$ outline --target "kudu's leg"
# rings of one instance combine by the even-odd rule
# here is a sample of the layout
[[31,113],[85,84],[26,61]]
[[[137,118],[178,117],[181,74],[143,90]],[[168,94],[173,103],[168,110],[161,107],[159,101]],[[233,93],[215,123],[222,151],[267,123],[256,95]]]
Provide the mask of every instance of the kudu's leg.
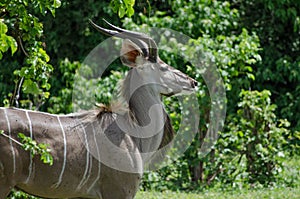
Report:
[[0,199],[4,199],[8,196],[10,192],[13,187],[14,186],[12,186],[7,183],[6,183],[4,179],[0,178]]
[[0,161],[0,199],[4,199],[8,196],[10,192],[13,188],[14,186],[12,182],[13,182],[13,177],[9,178],[10,177],[5,176],[4,172],[4,168],[2,164],[1,163]]
[[20,176],[20,173],[18,173],[16,167],[13,163],[10,151],[10,147],[8,150],[7,148],[9,147],[5,147],[5,143],[1,142],[1,139],[0,142],[0,199],[4,199],[8,196],[11,191],[15,186],[17,181],[18,181],[17,176]]
[[5,199],[7,195],[8,195],[10,190],[10,186],[7,185],[6,180],[7,182],[4,172],[4,166],[1,161],[1,158],[0,160],[0,199]]
[[141,176],[140,174],[132,173],[128,173],[112,169],[105,166],[101,166],[102,170],[104,174],[101,179],[101,187],[102,199],[133,199],[138,189]]

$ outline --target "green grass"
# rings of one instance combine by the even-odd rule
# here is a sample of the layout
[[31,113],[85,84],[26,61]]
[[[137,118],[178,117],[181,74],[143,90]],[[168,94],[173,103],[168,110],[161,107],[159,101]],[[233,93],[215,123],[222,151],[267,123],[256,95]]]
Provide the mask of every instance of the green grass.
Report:
[[[209,189],[205,191],[197,193],[187,193],[177,192],[179,193],[168,191],[162,193],[158,192],[138,192],[136,199],[188,199],[234,199],[238,198],[245,199],[300,199],[300,156],[287,161],[284,163],[285,169],[281,175],[282,179],[289,183],[282,186],[279,183],[278,187],[272,188],[266,188],[256,189],[248,190],[250,189],[232,190],[224,191],[213,189]],[[292,186],[290,187],[283,187],[285,186]]]
[[299,199],[300,197],[300,188],[276,188],[274,189],[249,190],[229,191],[208,191],[201,193],[196,194],[192,193],[186,193],[164,192],[163,193],[157,192],[139,192],[137,195],[136,199],[171,199],[169,198],[176,199],[210,199],[208,198],[215,199],[235,199],[239,198],[244,199],[285,199],[283,198],[292,199]]

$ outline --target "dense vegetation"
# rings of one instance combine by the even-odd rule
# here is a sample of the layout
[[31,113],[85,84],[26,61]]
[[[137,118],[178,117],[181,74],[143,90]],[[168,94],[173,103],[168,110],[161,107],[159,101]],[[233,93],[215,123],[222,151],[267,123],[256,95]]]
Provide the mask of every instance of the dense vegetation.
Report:
[[[169,64],[185,72],[199,81],[200,89],[198,96],[201,118],[197,135],[183,157],[160,170],[146,174],[141,189],[172,190],[200,190],[204,187],[222,186],[245,187],[273,186],[279,184],[290,186],[297,186],[290,178],[283,178],[280,173],[284,172],[283,160],[292,155],[299,156],[300,138],[300,83],[300,2],[285,0],[253,0],[245,1],[239,0],[219,1],[215,0],[175,1],[164,0],[160,1],[94,1],[70,0],[66,1],[52,0],[3,0],[0,4],[0,106],[13,106],[57,113],[72,113],[72,89],[75,73],[80,67],[85,57],[97,44],[105,39],[103,35],[96,33],[88,23],[88,19],[93,19],[102,26],[101,17],[117,25],[132,30],[145,31],[149,27],[167,28],[178,31],[193,38],[184,52],[187,57],[200,56],[206,62],[217,67],[225,85],[227,100],[227,114],[223,129],[219,134],[219,138],[209,154],[205,156],[200,154],[200,149],[207,131],[210,115],[211,101],[208,88],[201,75],[201,69],[194,66],[187,60],[179,56],[178,41],[158,38],[160,47],[167,50],[160,52],[160,57]],[[111,71],[106,71],[103,78],[97,81],[102,89],[97,96],[98,100],[108,102],[115,85],[126,69],[117,61],[110,66]],[[164,99],[173,121],[174,128],[178,129],[180,115],[175,111],[180,109],[174,99]]]

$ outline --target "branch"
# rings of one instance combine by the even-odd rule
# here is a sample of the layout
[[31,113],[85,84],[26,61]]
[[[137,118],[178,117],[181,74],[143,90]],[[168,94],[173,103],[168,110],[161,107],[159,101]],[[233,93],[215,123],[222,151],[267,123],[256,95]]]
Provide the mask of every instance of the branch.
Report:
[[[16,107],[19,108],[19,101],[20,97],[21,89],[24,79],[24,77],[22,77],[19,82],[18,85],[16,85],[14,93],[10,101],[10,104],[13,105],[13,101],[15,101]],[[22,40],[18,32],[18,37],[17,35],[19,45],[21,48],[21,49],[25,55],[26,57],[30,57],[29,56],[25,49],[23,45]]]
[[225,170],[224,168],[220,168],[222,169],[218,169],[218,171],[217,171],[207,179],[207,184],[210,185],[212,181],[213,181],[216,176]]
[[[207,177],[207,184],[210,185],[213,180],[214,180],[217,175],[225,170],[224,168],[219,168],[215,173]],[[223,164],[221,163],[220,163],[216,166],[219,167]]]
[[6,134],[5,134],[3,130],[0,130],[0,135],[5,136],[3,137],[7,138],[20,146],[26,151],[29,151],[32,156],[31,155],[32,159],[35,155],[40,155],[40,159],[43,163],[48,164],[51,166],[53,163],[53,158],[51,154],[50,153],[51,150],[47,148],[47,145],[45,144],[39,144],[35,141],[31,139],[33,138],[28,137],[21,133],[18,134],[18,137],[23,140],[22,141],[23,143],[20,142],[10,136]]
[[10,106],[14,105],[13,104],[14,101],[15,103],[17,108],[19,108],[19,101],[20,97],[21,89],[24,79],[24,77],[22,77],[18,82],[18,84],[16,84],[13,95],[12,96],[10,100]]
[[28,56],[29,58],[29,56],[25,49],[23,45],[22,40],[20,36],[18,36],[18,42],[20,45],[21,49],[27,58]]
[[19,145],[23,147],[24,145],[20,142],[8,135],[1,131],[0,130],[0,135],[4,136],[5,137]]
[[19,82],[18,88],[17,91],[15,98],[16,107],[19,108],[19,103],[21,88],[24,81],[24,77],[23,76]]

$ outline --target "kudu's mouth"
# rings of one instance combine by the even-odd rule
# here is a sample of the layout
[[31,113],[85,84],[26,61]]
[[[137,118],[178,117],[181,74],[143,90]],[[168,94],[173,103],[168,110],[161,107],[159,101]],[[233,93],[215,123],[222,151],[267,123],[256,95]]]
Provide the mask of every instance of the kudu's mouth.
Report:
[[161,95],[168,97],[173,96],[188,95],[193,93],[197,91],[198,89],[198,82],[195,80],[191,78],[189,78],[190,84],[189,86],[183,86],[181,90],[175,91],[173,91],[169,93],[162,93]]
[[183,94],[190,94],[196,92],[198,89],[198,82],[192,78],[189,77],[190,85],[190,87],[184,88],[183,89],[182,95]]

